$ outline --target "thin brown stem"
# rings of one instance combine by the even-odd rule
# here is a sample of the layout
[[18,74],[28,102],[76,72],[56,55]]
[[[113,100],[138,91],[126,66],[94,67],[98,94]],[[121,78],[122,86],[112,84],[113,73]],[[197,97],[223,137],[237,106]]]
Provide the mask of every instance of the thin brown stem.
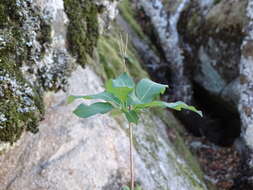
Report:
[[134,163],[133,156],[133,132],[131,123],[129,123],[129,133],[130,149],[130,167],[131,183],[131,190],[134,190],[134,165],[133,161]]

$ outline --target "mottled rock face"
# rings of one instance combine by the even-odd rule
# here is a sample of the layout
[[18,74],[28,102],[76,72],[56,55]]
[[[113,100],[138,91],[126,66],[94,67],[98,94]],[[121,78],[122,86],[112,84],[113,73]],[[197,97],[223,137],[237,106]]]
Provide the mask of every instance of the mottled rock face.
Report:
[[[77,56],[78,63],[84,65],[88,62],[84,59],[87,53],[91,53],[96,43],[98,27],[96,23],[98,10],[96,5],[88,0],[89,5],[83,6],[81,1],[76,1],[77,5],[72,9],[68,5],[72,1],[53,0],[55,1],[39,0],[30,1],[28,0],[21,1],[17,0],[5,0],[0,3],[1,24],[0,29],[0,60],[1,64],[0,69],[0,103],[1,107],[0,136],[0,141],[8,142],[12,143],[18,140],[23,131],[27,129],[33,132],[37,132],[37,123],[43,116],[44,111],[42,98],[44,92],[50,90],[55,91],[66,88],[67,83],[67,79],[70,74],[73,67],[74,58],[70,56],[67,47],[69,48],[72,55]],[[78,19],[73,12],[87,14],[82,19]],[[76,43],[76,47],[73,47],[72,43]],[[67,44],[66,37],[68,37],[69,42]],[[77,34],[84,37],[79,38]],[[68,9],[63,6],[67,5]],[[75,24],[72,20],[76,20]]]
[[[105,78],[113,76],[120,72],[124,66],[118,53],[117,39],[108,33],[106,37],[101,37],[98,42],[98,36],[116,15],[116,1],[64,0],[35,0],[31,1],[5,0],[0,2],[0,10],[6,17],[0,16],[0,107],[0,141],[17,142],[10,150],[8,143],[1,143],[0,151],[4,149],[0,157],[0,189],[26,190],[63,190],[76,189],[99,190],[119,190],[123,184],[129,183],[129,160],[127,124],[124,118],[107,114],[87,119],[80,119],[73,115],[72,111],[78,103],[67,105],[65,100],[69,94],[91,94],[103,91],[101,76]],[[172,127],[180,125],[174,117],[169,114],[171,121],[161,118],[152,112],[147,112],[141,119],[141,123],[134,127],[135,139],[135,147],[134,152],[136,171],[136,179],[145,190],[169,190],[206,190],[202,175],[195,161],[176,132],[172,136],[177,143],[175,148],[168,138],[165,121]],[[135,77],[147,76],[138,62],[134,53],[129,50],[129,70]],[[40,130],[37,134],[22,132],[26,128],[32,130],[37,129],[37,123]],[[5,130],[12,135],[11,139],[4,139],[2,135],[6,134]],[[91,57],[93,53],[99,56],[100,62],[96,59]],[[12,116],[18,116],[18,120],[12,121]],[[14,36],[14,29],[18,32],[18,36]],[[98,52],[94,51],[94,47],[98,45]],[[24,110],[26,114],[19,114],[20,110]],[[16,8],[12,15],[10,8]],[[43,115],[43,121],[38,121]],[[86,68],[80,67],[86,65]],[[18,25],[15,21],[19,21]],[[12,23],[14,27],[10,27]]]
[[[252,167],[252,149],[253,145],[252,136],[253,132],[252,128],[252,102],[253,98],[252,87],[253,70],[252,67],[253,63],[252,58],[253,57],[252,50],[253,49],[252,42],[253,35],[252,28],[252,11],[252,1],[243,0],[221,1],[203,1],[210,2],[203,6],[202,1],[194,0],[183,13],[181,17],[179,27],[184,43],[187,43],[185,50],[189,64],[193,74],[193,79],[197,85],[201,89],[212,98],[216,100],[216,103],[228,108],[228,111],[237,112],[237,115],[240,116],[241,136],[250,150],[246,152],[248,164]],[[233,128],[228,131],[235,130]],[[234,125],[229,124],[230,127]],[[227,127],[224,125],[223,129]]]
[[[190,71],[194,87],[195,100],[200,102],[207,111],[206,116],[211,118],[211,122],[216,119],[216,124],[206,125],[206,127],[202,127],[205,134],[215,133],[219,141],[213,140],[213,142],[217,143],[231,138],[230,143],[236,138],[240,136],[240,118],[238,108],[240,97],[239,72],[241,56],[241,47],[245,32],[244,28],[247,24],[248,19],[246,15],[246,7],[248,2],[246,0],[240,1],[236,0],[230,1],[205,1],[193,0],[182,13],[179,22],[178,29],[182,38],[186,62],[187,62],[188,71]],[[236,119],[235,125],[229,124],[229,121]],[[211,140],[216,138],[211,135],[207,135]],[[231,127],[234,134],[227,136],[231,131]],[[216,126],[212,130],[212,125]],[[209,122],[207,118],[207,123]]]
[[159,0],[149,1],[142,0],[138,2],[143,9],[145,13],[149,18],[153,26],[158,39],[166,61],[170,68],[171,74],[171,79],[173,82],[171,85],[174,93],[169,95],[175,100],[181,100],[190,103],[192,95],[192,90],[190,82],[188,78],[185,74],[185,63],[183,59],[182,52],[179,45],[179,38],[177,29],[177,25],[180,15],[182,11],[189,1],[187,0],[180,1],[176,7],[174,12],[168,15],[162,1]]
[[[0,141],[13,143],[18,139],[25,128],[33,132],[37,132],[37,123],[43,113],[42,97],[39,95],[40,89],[30,81],[28,82],[22,72],[21,66],[26,64],[29,65],[34,65],[36,60],[40,58],[44,51],[43,46],[49,39],[47,39],[48,30],[48,26],[39,13],[34,13],[36,10],[29,1],[1,1],[0,6],[2,22],[0,28],[0,93],[0,108],[1,116],[0,127],[1,125],[0,134]],[[36,31],[41,31],[37,35]],[[42,29],[42,24],[45,27]]]
[[[242,52],[240,64],[240,103],[238,106],[240,112],[243,125],[243,136],[247,144],[251,149],[252,151],[253,147],[252,135],[253,127],[253,115],[252,111],[253,99],[253,93],[252,89],[253,83],[253,51],[252,47],[253,43],[253,28],[252,30],[253,22],[253,1],[249,0],[248,5],[246,11],[247,17],[249,21],[245,28],[245,31],[246,35],[243,41],[241,48]],[[252,168],[253,166],[252,162],[253,158],[253,155],[251,154],[250,164]]]
[[239,94],[235,92],[229,94],[224,90],[227,88],[234,87],[233,84],[238,84],[239,68],[241,49],[241,45],[244,34],[243,32],[243,28],[247,22],[246,11],[246,7],[247,1],[236,1],[225,2],[225,1],[204,3],[199,1],[193,1],[184,12],[181,17],[179,28],[182,35],[186,43],[190,45],[190,49],[186,49],[187,54],[190,55],[189,64],[193,71],[194,81],[196,82],[207,91],[211,94],[218,97],[234,107],[235,110],[239,100]]
[[[77,106],[79,102],[69,105],[64,102],[68,94],[91,94],[103,91],[101,79],[88,67],[84,70],[79,66],[69,79],[69,87],[66,93],[62,92],[46,94],[45,99],[47,110],[45,116],[45,120],[40,123],[40,133],[34,135],[28,134],[11,150],[3,156],[0,157],[0,165],[1,169],[0,174],[1,189],[9,188],[13,190],[24,189],[37,189],[62,190],[75,189],[118,190],[123,184],[127,184],[129,180],[129,162],[127,128],[127,124],[124,119],[120,117],[114,118],[108,115],[102,115],[88,119],[79,119],[70,112]],[[135,140],[135,149],[134,153],[136,170],[137,181],[147,190],[162,189],[188,190],[207,189],[197,175],[187,166],[187,162],[180,157],[167,137],[164,123],[156,116],[147,113],[144,117],[143,115],[141,125],[134,126]]]

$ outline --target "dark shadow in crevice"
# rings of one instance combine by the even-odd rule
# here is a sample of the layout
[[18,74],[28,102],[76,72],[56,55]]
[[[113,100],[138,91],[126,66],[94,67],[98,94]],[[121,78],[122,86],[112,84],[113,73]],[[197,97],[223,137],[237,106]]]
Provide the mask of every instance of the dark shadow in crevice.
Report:
[[195,104],[198,109],[202,110],[204,115],[203,118],[200,117],[196,114],[191,112],[185,111],[181,113],[176,113],[176,116],[182,121],[185,126],[187,130],[195,136],[204,136],[210,141],[217,145],[222,146],[232,146],[237,138],[240,137],[241,129],[241,125],[239,113],[235,110],[231,108],[229,104],[225,102],[220,98],[210,94],[210,93],[198,85],[193,83],[194,96]]

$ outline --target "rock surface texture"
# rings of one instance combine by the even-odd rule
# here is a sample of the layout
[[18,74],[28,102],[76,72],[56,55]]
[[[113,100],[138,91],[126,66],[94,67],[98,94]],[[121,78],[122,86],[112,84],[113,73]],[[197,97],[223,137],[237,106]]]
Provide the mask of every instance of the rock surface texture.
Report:
[[[157,51],[154,51],[158,57],[153,56],[152,68],[162,67],[164,71],[171,80],[168,85],[172,86],[171,93],[177,95],[172,98],[179,98],[189,102],[195,103],[205,112],[203,120],[191,115],[178,115],[187,128],[191,132],[196,136],[205,136],[209,140],[217,145],[225,147],[235,147],[240,154],[242,170],[241,184],[251,184],[250,187],[240,187],[242,189],[252,189],[253,138],[252,102],[253,98],[252,87],[253,72],[252,65],[253,50],[252,39],[252,20],[253,6],[251,0],[191,0],[193,1],[181,0],[172,1],[152,0],[149,1],[142,0],[134,2],[138,5],[133,7],[138,13],[134,15],[146,32],[147,32]],[[129,20],[129,16],[125,16],[125,20]],[[165,63],[168,67],[161,66]],[[165,81],[161,77],[159,81]]]
[[240,73],[240,101],[239,108],[241,116],[243,127],[243,132],[242,134],[250,148],[253,149],[252,133],[253,131],[253,112],[252,114],[253,96],[252,86],[253,84],[253,28],[252,30],[253,24],[253,1],[249,1],[247,7],[246,11],[248,19],[249,20],[247,25],[245,28],[246,37],[245,35],[241,48],[241,52],[242,50],[240,65],[239,69]]
[[188,0],[183,0],[176,9],[175,13],[171,13],[170,18],[168,15],[164,7],[163,3],[159,0],[155,0],[149,1],[142,0],[138,2],[143,9],[145,13],[149,18],[153,26],[157,36],[166,60],[169,65],[171,72],[171,79],[173,82],[173,90],[174,94],[173,95],[175,100],[182,100],[186,102],[191,102],[192,92],[191,85],[189,80],[185,74],[185,64],[183,59],[182,52],[179,45],[179,38],[177,30],[177,25],[179,17],[186,4],[188,3]]
[[[252,185],[252,152],[253,143],[252,132],[252,101],[253,97],[252,88],[253,71],[252,66],[253,49],[252,42],[252,9],[253,5],[251,0],[215,1],[203,1],[193,0],[183,12],[180,19],[178,28],[184,42],[183,44],[186,58],[191,65],[195,87],[195,94],[202,93],[196,97],[205,96],[202,101],[204,103],[205,109],[210,110],[209,115],[212,118],[220,118],[217,123],[218,128],[213,125],[214,132],[213,135],[207,134],[213,139],[217,138],[214,142],[221,144],[230,139],[227,143],[230,144],[236,139],[235,143],[244,161],[242,165],[244,176],[244,184],[249,183]],[[206,98],[210,99],[211,104],[206,103]],[[223,133],[228,135],[218,135]],[[241,187],[243,190],[247,187]]]
[[[127,184],[129,173],[128,149],[127,124],[123,118],[114,119],[108,115],[90,118],[91,119],[79,119],[70,112],[76,107],[78,102],[72,105],[66,105],[65,101],[68,94],[63,92],[53,93],[45,95],[45,101],[48,102],[45,120],[40,123],[40,133],[34,135],[26,134],[19,143],[10,151],[0,158],[1,174],[0,180],[1,184],[1,189],[9,189],[13,190],[24,189],[48,189],[52,190],[87,189],[106,189],[104,190],[120,189],[122,184]],[[157,189],[176,189],[180,190],[199,189],[207,189],[180,156],[176,154],[172,144],[168,140],[166,135],[164,123],[156,116],[147,115],[142,118],[143,123],[134,128],[134,133],[136,134],[135,143],[136,148],[134,153],[137,179],[142,185],[144,189],[150,190]],[[81,94],[92,94],[103,90],[101,81],[95,73],[88,67],[85,69],[78,67],[69,79],[70,86],[67,91],[68,93]]]
[[[123,67],[117,64],[114,69],[107,60],[119,61],[117,49],[113,49],[115,42],[108,33],[105,37],[99,36],[117,14],[116,1],[66,0],[28,0],[24,1],[14,0],[5,0],[0,2],[0,95],[0,139],[1,143],[0,166],[0,190],[82,190],[119,190],[123,184],[129,183],[129,162],[127,126],[124,118],[118,116],[106,115],[84,119],[80,119],[73,115],[72,111],[78,103],[67,105],[65,100],[69,94],[92,94],[103,90],[102,79],[115,74],[115,69]],[[167,135],[165,120],[150,111],[143,115],[141,124],[134,128],[136,179],[145,190],[207,190],[203,176],[194,159],[187,149],[182,140],[177,134],[171,135],[174,139],[176,146],[172,144]],[[135,54],[129,54],[129,68],[138,75],[145,73],[133,58]],[[170,121],[166,123],[172,128],[181,126],[173,116],[169,114]],[[24,132],[25,128],[37,134]],[[14,45],[10,47],[12,40],[16,41]],[[14,8],[18,15],[12,14]],[[12,107],[11,103],[21,107]],[[98,45],[98,51],[93,49]],[[15,121],[13,116],[18,116]],[[11,136],[6,139],[6,134]],[[100,77],[98,73],[104,73]],[[20,53],[26,57],[21,57]],[[11,74],[7,73],[13,70]]]

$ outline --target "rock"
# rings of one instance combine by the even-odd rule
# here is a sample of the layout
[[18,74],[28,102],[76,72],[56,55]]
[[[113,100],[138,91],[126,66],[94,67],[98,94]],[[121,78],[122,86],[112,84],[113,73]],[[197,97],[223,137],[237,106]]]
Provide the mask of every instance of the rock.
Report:
[[[227,122],[220,127],[219,134],[221,130],[226,130],[227,133],[238,130],[236,138],[242,137],[245,146],[251,150],[247,151],[244,165],[248,165],[248,168],[252,168],[252,149],[253,145],[252,136],[252,99],[253,101],[252,84],[253,73],[252,64],[252,18],[252,1],[248,0],[218,1],[209,1],[208,6],[203,6],[202,1],[194,0],[189,5],[184,11],[179,22],[179,31],[185,44],[185,52],[188,56],[189,63],[191,66],[194,81],[205,93],[205,99],[210,98],[221,108],[225,108],[230,115],[227,119],[238,125],[228,130],[227,126],[231,127],[234,124]],[[252,184],[252,178],[247,174],[245,178]],[[233,118],[239,118],[240,121],[234,122]],[[215,107],[219,114],[219,107]],[[250,169],[248,173],[252,176]],[[226,116],[220,115],[224,118]]]
[[185,42],[190,45],[190,48],[185,49],[188,55],[193,56],[189,60],[191,65],[194,81],[210,94],[233,106],[235,112],[237,108],[239,93],[231,89],[234,93],[229,94],[224,92],[231,88],[235,88],[233,84],[238,85],[239,66],[241,50],[240,49],[243,37],[243,28],[245,25],[247,20],[246,13],[246,1],[240,1],[236,0],[230,2],[222,1],[214,3],[209,2],[207,5],[203,5],[202,1],[196,0],[189,4],[188,8],[182,13],[179,30]]
[[[253,102],[252,83],[253,73],[252,63],[253,35],[252,30],[253,26],[252,5],[252,0],[200,0],[184,1],[180,0],[171,2],[155,0],[147,1],[136,1],[138,13],[132,16],[138,18],[143,28],[155,45],[159,53],[158,58],[154,59],[152,67],[159,67],[159,58],[169,65],[169,67],[163,67],[163,73],[168,73],[168,75],[162,75],[159,80],[168,82],[168,78],[172,77],[172,85],[176,84],[179,90],[172,88],[171,91],[177,93],[185,98],[197,104],[200,108],[204,110],[204,118],[198,118],[186,112],[177,116],[179,117],[189,131],[198,136],[206,136],[210,141],[222,146],[231,146],[238,143],[238,140],[243,142],[245,147],[246,152],[243,156],[247,155],[242,164],[248,168],[252,168],[253,127]],[[123,9],[122,14],[129,24],[134,26],[136,33],[141,34],[138,27],[134,24],[133,19],[129,19],[129,14],[125,14]],[[252,184],[252,173],[250,170],[247,175],[243,174]],[[162,74],[158,69],[154,78]],[[184,93],[184,87],[190,91]],[[144,61],[149,65],[151,61]],[[167,81],[162,78],[166,77]]]
[[[241,46],[244,35],[244,28],[247,23],[246,8],[247,4],[246,0],[240,1],[236,0],[228,2],[226,1],[205,1],[193,0],[183,12],[179,21],[178,29],[183,41],[184,50],[189,71],[191,73],[194,87],[194,99],[202,105],[207,111],[206,116],[218,121],[222,118],[222,123],[226,123],[226,120],[240,120],[240,118],[238,107],[240,96],[239,71],[241,55]],[[223,142],[223,138],[231,132],[228,131],[234,131],[233,137],[236,138],[240,136],[240,122],[235,122],[239,126],[234,126],[231,130],[228,126],[219,125],[220,130],[212,131],[212,128],[203,126],[206,134],[216,133],[217,137],[224,133],[223,137],[218,140]],[[207,138],[211,139],[214,137],[209,137]]]
[[[253,92],[252,88],[253,82],[253,66],[252,68],[253,60],[253,51],[252,47],[253,43],[253,31],[252,27],[253,25],[253,16],[252,12],[253,10],[253,1],[249,0],[248,3],[246,11],[248,22],[245,28],[246,35],[245,36],[241,45],[241,53],[242,51],[239,70],[240,72],[240,100],[238,105],[238,109],[239,109],[243,127],[242,130],[242,135],[245,140],[246,143],[249,147],[252,152],[253,149],[252,133],[253,131],[253,116],[252,112],[253,98]],[[252,165],[253,157],[253,153],[250,153],[249,157],[249,163],[251,170],[253,167],[253,163]],[[251,179],[251,183],[253,184],[253,182]]]
[[[50,189],[54,190],[83,189],[83,188],[90,189],[118,190],[122,184],[127,184],[129,181],[129,164],[127,128],[127,124],[124,119],[120,117],[114,118],[109,115],[101,115],[87,119],[80,119],[72,114],[72,110],[76,107],[79,102],[69,105],[66,104],[66,100],[67,94],[92,94],[103,90],[101,81],[95,73],[88,67],[86,69],[78,68],[69,79],[69,87],[66,94],[62,91],[55,93],[50,93],[45,96],[45,101],[48,103],[44,120],[39,124],[40,131],[37,135],[25,134],[21,141],[11,150],[4,155],[0,157],[0,167],[3,168],[0,173],[1,189],[9,189],[13,190],[24,189]],[[166,126],[157,116],[153,116],[148,113],[143,115],[141,124],[134,127],[135,141],[135,149],[134,153],[137,179],[145,190],[162,189],[169,189],[182,190],[207,189],[196,174],[192,171],[185,160],[175,152],[173,146],[167,137],[165,132]]]
[[144,11],[151,23],[157,36],[158,44],[159,44],[166,61],[169,65],[171,71],[170,76],[173,83],[169,84],[172,86],[173,94],[170,94],[173,100],[181,100],[187,103],[191,103],[192,97],[192,86],[185,72],[185,63],[183,59],[182,51],[179,45],[179,38],[177,28],[177,24],[181,13],[184,8],[187,4],[189,0],[184,0],[175,8],[175,12],[168,15],[166,11],[165,7],[162,1],[158,0],[150,1],[140,0],[142,1],[137,2]]
[[[5,18],[0,29],[0,98],[1,111],[0,124],[0,141],[7,144],[0,147],[5,147],[9,143],[13,143],[17,141],[24,130],[28,130],[34,132],[38,132],[37,125],[38,121],[43,117],[44,108],[42,102],[43,93],[49,90],[54,91],[64,89],[67,85],[67,79],[74,68],[74,57],[76,57],[79,64],[84,66],[87,62],[86,54],[92,54],[94,48],[97,44],[98,33],[99,27],[106,28],[110,21],[116,14],[116,2],[104,1],[95,4],[88,0],[86,6],[82,6],[83,1],[77,1],[74,8],[70,0],[63,1],[59,0],[50,1],[46,0],[22,1],[17,0],[9,1],[5,0],[0,3],[1,13],[1,17]],[[97,6],[101,6],[105,7],[105,11],[99,15]],[[78,11],[86,15],[78,19]],[[106,24],[98,24],[98,20],[106,20]],[[7,103],[11,100],[14,104]],[[70,53],[74,56],[73,58]]]
[[[31,87],[28,92],[37,92],[39,97],[36,102],[44,108],[46,114],[34,112],[38,123],[33,123],[27,126],[25,122],[29,121],[30,117],[22,117],[23,127],[16,136],[15,143],[11,146],[12,141],[7,143],[1,143],[0,169],[0,190],[8,190],[66,190],[72,189],[103,190],[119,190],[123,184],[129,184],[129,154],[127,126],[125,119],[119,116],[101,115],[87,119],[78,119],[72,112],[79,102],[70,105],[66,105],[66,97],[71,94],[91,94],[103,91],[102,79],[114,76],[121,72],[124,66],[118,53],[117,36],[118,28],[114,28],[104,36],[99,36],[100,27],[104,28],[116,14],[116,1],[106,0],[101,1],[81,0],[44,0],[10,1],[4,0],[0,5],[0,9],[6,12],[8,3],[21,4],[17,12],[23,15],[17,31],[22,32],[21,39],[11,35],[8,39],[23,40],[28,43],[16,51],[16,44],[7,55],[2,53],[0,45],[0,57],[12,59],[7,65],[15,67],[13,78],[18,79]],[[175,128],[180,126],[179,122],[170,114],[166,115],[171,119],[164,119],[164,113],[147,112],[141,116],[141,123],[134,127],[134,149],[136,180],[146,190],[162,189],[185,190],[203,190],[207,189],[198,165],[183,142]],[[128,71],[137,79],[148,74],[141,68],[134,50],[128,50]],[[10,131],[13,124],[5,116],[8,110],[0,114],[1,122],[6,122]],[[12,20],[11,24],[19,18],[18,14],[11,15],[9,11],[7,17],[0,18],[5,22]],[[37,128],[41,129],[36,134],[26,133],[23,129],[31,127]],[[15,53],[20,51],[27,52],[28,60],[21,57],[15,57]],[[168,125],[174,133],[170,135],[175,143],[175,147],[168,137],[167,132]],[[46,39],[40,39],[43,35],[42,28],[46,29]],[[9,44],[7,40],[2,41],[0,37],[0,44]],[[7,104],[9,99],[5,98],[0,100]],[[14,97],[24,98],[21,93]],[[7,77],[3,73],[0,77]],[[0,96],[3,91],[1,85]],[[31,99],[33,94],[28,94]],[[0,32],[4,31],[0,26]],[[4,134],[1,128],[0,134]],[[25,37],[29,37],[27,41]]]

